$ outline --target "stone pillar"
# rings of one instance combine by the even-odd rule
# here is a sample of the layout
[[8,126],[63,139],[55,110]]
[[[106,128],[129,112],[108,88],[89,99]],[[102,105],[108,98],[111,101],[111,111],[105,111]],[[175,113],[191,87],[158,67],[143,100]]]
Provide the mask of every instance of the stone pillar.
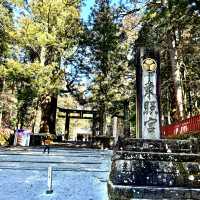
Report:
[[160,109],[159,100],[159,76],[160,78],[159,71],[159,56],[158,52],[154,49],[143,48],[139,48],[136,55],[136,63],[137,81],[136,79],[137,85],[137,137],[145,139],[160,139],[160,117],[159,113]]
[[68,112],[66,112],[66,116],[65,127],[65,139],[68,140],[69,138],[69,129],[70,121],[70,117]]
[[92,124],[92,135],[93,137],[96,136],[96,127],[97,123],[96,119],[97,121],[96,113],[93,113],[93,117],[92,121],[93,119]]
[[112,135],[114,139],[114,143],[116,144],[118,138],[117,127],[117,120],[118,122],[117,116],[114,116],[112,119]]
[[130,101],[126,100],[124,102],[124,133],[125,137],[131,136],[130,135],[130,128],[129,113],[130,115],[129,110],[129,102]]
[[105,106],[105,104],[104,103],[100,103],[99,114],[99,135],[104,135],[105,134],[105,130],[106,124],[105,126],[106,121]]

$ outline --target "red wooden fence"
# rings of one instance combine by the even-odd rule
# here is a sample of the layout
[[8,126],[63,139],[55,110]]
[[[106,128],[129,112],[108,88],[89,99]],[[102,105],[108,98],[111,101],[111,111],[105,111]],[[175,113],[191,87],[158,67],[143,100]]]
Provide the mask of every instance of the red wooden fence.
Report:
[[173,124],[168,125],[161,127],[161,137],[163,138],[176,137],[180,137],[181,135],[190,134],[194,134],[199,132],[200,134],[200,115],[198,115],[178,122]]

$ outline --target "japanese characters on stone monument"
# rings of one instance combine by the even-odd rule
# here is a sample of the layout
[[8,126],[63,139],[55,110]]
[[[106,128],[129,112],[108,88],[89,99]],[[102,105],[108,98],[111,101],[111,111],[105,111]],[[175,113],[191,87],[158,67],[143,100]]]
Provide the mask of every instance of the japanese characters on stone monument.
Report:
[[160,114],[159,116],[160,106],[159,101],[160,91],[159,87],[160,85],[159,81],[161,76],[159,76],[160,70],[159,65],[160,67],[159,53],[156,49],[150,48],[138,47],[135,55],[136,77],[137,95],[136,102],[137,106],[136,117],[136,132],[137,138],[150,139],[160,139]]
[[156,90],[157,76],[156,72],[157,68],[157,63],[154,59],[150,58],[147,58],[142,61],[142,68],[143,72],[142,73],[142,138],[147,139],[159,139],[160,137],[160,133],[159,114],[157,98]]

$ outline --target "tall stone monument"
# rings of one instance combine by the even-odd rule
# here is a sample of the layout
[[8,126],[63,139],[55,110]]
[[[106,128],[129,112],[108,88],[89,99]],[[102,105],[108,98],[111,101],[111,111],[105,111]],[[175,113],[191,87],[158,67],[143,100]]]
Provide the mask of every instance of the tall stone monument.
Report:
[[141,47],[137,49],[135,62],[136,68],[137,99],[137,132],[136,134],[138,138],[149,139],[160,139],[160,127],[159,104],[159,66],[160,64],[158,51],[151,49]]
[[200,142],[197,140],[183,140],[161,139],[160,134],[159,99],[159,53],[153,49],[143,48],[139,48],[135,56],[135,61],[137,77],[137,139],[131,138],[127,135],[123,138],[119,138],[113,152],[112,161],[112,165],[108,185],[109,200],[152,199],[175,199],[179,200],[194,199],[199,199],[200,195],[200,151],[199,146]]

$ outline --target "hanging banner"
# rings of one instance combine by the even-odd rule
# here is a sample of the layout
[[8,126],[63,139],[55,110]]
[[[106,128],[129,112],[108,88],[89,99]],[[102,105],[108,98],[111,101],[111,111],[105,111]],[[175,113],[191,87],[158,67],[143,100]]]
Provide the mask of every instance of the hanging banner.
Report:
[[156,72],[157,68],[157,64],[155,60],[151,58],[147,58],[142,61],[142,114],[142,138],[145,139],[160,139],[160,131],[158,103],[156,91],[157,89],[156,85],[157,83],[157,74]]

